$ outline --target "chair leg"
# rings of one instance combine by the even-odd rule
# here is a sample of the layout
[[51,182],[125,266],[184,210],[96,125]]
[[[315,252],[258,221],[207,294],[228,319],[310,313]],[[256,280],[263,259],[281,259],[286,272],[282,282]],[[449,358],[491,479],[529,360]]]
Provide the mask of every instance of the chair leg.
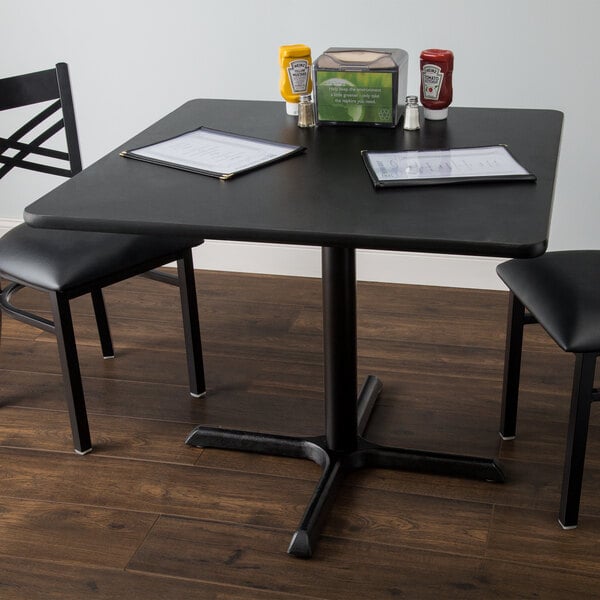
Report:
[[190,394],[195,397],[201,397],[206,394],[206,390],[201,341],[193,263],[191,249],[188,249],[177,262],[178,276],[182,310],[184,335],[186,348],[190,390]]
[[103,357],[106,359],[114,358],[114,352],[109,325],[102,291],[99,287],[91,291],[91,294],[96,321]]
[[50,297],[54,321],[54,329],[57,340],[60,360],[62,369],[66,400],[69,413],[75,451],[79,454],[85,454],[92,449],[83,389],[69,303],[69,299],[62,294],[51,292]]
[[[0,343],[1,345],[2,333],[2,320],[3,312],[0,307]],[[2,289],[1,280],[0,283],[0,296],[2,293]]]
[[511,290],[509,298],[509,303],[506,338],[501,417],[500,428],[500,436],[505,440],[514,439],[516,434],[516,426],[522,350],[523,332],[525,321],[525,307]]
[[563,478],[562,491],[559,518],[559,522],[563,528],[569,529],[577,526],[585,457],[588,428],[593,391],[596,357],[596,353],[582,353],[576,355],[571,404]]

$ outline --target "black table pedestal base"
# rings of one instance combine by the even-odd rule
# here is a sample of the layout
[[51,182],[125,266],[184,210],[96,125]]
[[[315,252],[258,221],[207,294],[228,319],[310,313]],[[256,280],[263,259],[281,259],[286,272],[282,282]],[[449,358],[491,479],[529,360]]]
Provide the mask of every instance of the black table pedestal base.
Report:
[[301,438],[222,429],[199,426],[190,433],[186,442],[190,445],[268,454],[289,457],[310,459],[323,467],[322,475],[287,551],[294,556],[309,558],[312,554],[320,532],[343,479],[349,472],[366,467],[400,469],[481,479],[500,482],[505,480],[502,470],[493,459],[472,457],[425,451],[381,446],[369,442],[362,437],[375,403],[382,389],[382,382],[374,376],[368,376],[356,400],[357,380],[356,295],[356,265],[354,248],[322,247],[322,256],[324,366],[325,436]]
[[198,426],[189,435],[185,443],[193,446],[218,448],[288,457],[309,459],[320,465],[323,470],[312,497],[288,548],[288,554],[309,559],[312,555],[320,532],[345,476],[352,471],[364,468],[388,468],[480,479],[498,482],[504,481],[504,475],[498,463],[492,459],[382,446],[365,440],[362,436],[375,401],[381,390],[381,383],[377,378],[369,376],[358,397],[358,434],[352,448],[342,451],[329,449],[326,436],[302,438]]

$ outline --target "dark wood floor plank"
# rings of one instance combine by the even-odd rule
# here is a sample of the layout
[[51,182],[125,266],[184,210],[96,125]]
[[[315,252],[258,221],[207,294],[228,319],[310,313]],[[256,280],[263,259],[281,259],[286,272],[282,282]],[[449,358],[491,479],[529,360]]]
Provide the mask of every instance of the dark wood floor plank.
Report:
[[484,599],[509,600],[571,600],[577,598],[596,600],[600,598],[600,578],[597,573],[593,575],[585,575],[569,571],[535,567],[513,561],[485,560],[482,568],[476,579],[478,585],[482,585],[483,593],[478,597]]
[[[263,305],[222,300],[206,304],[199,309],[203,342],[210,347],[212,342],[234,337],[241,341],[247,339],[249,343],[259,344],[269,339],[285,338],[299,312],[297,307],[270,305],[268,312]],[[176,314],[177,319],[162,319],[159,314],[155,320],[150,314],[139,313],[135,317],[125,317],[109,313],[111,332],[116,351],[120,345],[127,347],[158,347],[164,350],[183,351],[184,347],[182,322],[179,310]],[[88,311],[87,314],[78,314],[73,318],[78,344],[98,346],[98,336],[94,319]],[[165,303],[159,308],[163,312],[175,313],[168,299],[162,298]],[[45,334],[44,339],[53,340],[52,334]],[[107,312],[111,309],[107,300]],[[260,336],[256,336],[258,331],[262,332]]]
[[523,463],[516,461],[502,461],[507,479],[505,483],[493,483],[467,479],[379,469],[359,471],[348,477],[348,483],[356,486],[451,499],[524,507],[532,507],[543,510],[558,509],[561,468],[557,465]]
[[523,564],[570,570],[597,576],[600,557],[600,548],[598,541],[600,534],[600,518],[583,515],[580,518],[580,525],[576,530],[563,531],[556,520],[556,514],[510,507],[496,507],[491,527],[488,554],[489,558],[508,560]]
[[[403,322],[396,316],[392,319],[386,319],[386,313],[366,311],[358,314],[357,325],[358,336],[361,340],[376,339],[395,339],[410,343],[453,344],[460,346],[470,346],[475,338],[485,347],[495,349],[504,348],[505,327],[499,325],[498,321],[487,318],[475,318],[466,315],[461,319],[450,319],[447,314],[440,313],[436,317],[430,314],[412,315]],[[317,335],[322,335],[322,313],[319,307],[309,309],[304,309],[294,323],[293,332]]]
[[233,299],[240,299],[246,302],[252,302],[264,305],[265,301],[269,303],[299,307],[314,306],[321,306],[322,299],[321,280],[316,278],[298,277],[284,277],[268,275],[245,274],[211,271],[205,271],[199,268],[196,272],[196,285],[198,292],[200,304],[211,299],[220,300],[224,298]]
[[[198,400],[191,397],[186,384],[174,384],[139,381],[127,381],[105,377],[89,377],[84,375],[83,380],[88,411],[106,414],[178,421],[185,421],[187,416],[192,412]],[[2,393],[0,399],[0,406],[30,408],[38,408],[52,410],[66,410],[62,377],[60,373],[43,373],[0,369],[0,377],[2,381]]]
[[280,550],[286,547],[289,536],[282,531],[220,524],[174,518],[161,518],[143,545],[130,562],[129,569],[144,572],[158,572],[181,577],[190,577],[225,582],[251,589],[269,589],[279,593],[291,593],[303,596],[345,600],[350,597],[363,598],[439,598],[439,590],[443,589],[447,598],[465,598],[463,586],[474,579],[481,565],[480,560],[443,554],[430,553],[381,544],[360,543],[348,544],[334,538],[323,538],[314,557],[309,562],[291,558]]
[[88,506],[0,497],[0,555],[36,559],[51,559],[58,562],[89,564],[107,567],[124,568],[132,555],[145,538],[156,519],[156,515],[137,512],[133,513]]
[[[248,523],[293,529],[300,518],[314,486],[315,482],[230,471],[220,472],[214,469],[145,461],[130,461],[91,454],[84,456],[31,452],[0,448],[0,475],[3,481],[0,498],[25,498],[47,502],[59,499],[64,502],[144,512],[174,514],[197,518],[206,518],[230,522]],[[10,459],[18,455],[18,461]]]
[[214,448],[206,448],[198,458],[197,465],[221,469],[229,469],[246,473],[258,473],[262,475],[276,475],[280,477],[289,477],[317,481],[321,472],[321,467],[311,460],[294,458],[285,458],[277,456],[271,456],[264,454],[256,454],[252,452],[237,452],[233,450],[218,450]]
[[[78,351],[83,376],[90,376],[127,379],[132,380],[186,384],[187,375],[184,352],[164,351],[156,347],[151,351],[142,348],[130,347],[117,349],[116,359],[103,360],[99,347],[80,345]],[[55,340],[51,338],[31,344],[18,340],[8,338],[2,340],[1,357],[4,365],[9,365],[12,370],[43,373],[61,374]]]
[[440,287],[435,286],[385,283],[359,281],[357,285],[358,306],[360,310],[380,312],[384,314],[389,314],[391,319],[405,320],[401,316],[428,315],[438,315],[445,314],[451,320],[455,318],[465,319],[465,315],[471,315],[476,318],[488,318],[502,322],[506,314],[508,296],[507,292],[478,289],[444,288],[442,293]]
[[[529,417],[519,418],[517,436],[514,440],[503,442],[501,446],[500,459],[515,459],[537,463],[549,462],[561,465],[564,463],[567,432],[567,417],[562,420],[550,421],[541,421]],[[587,469],[591,472],[600,469],[600,429],[598,425],[591,425],[588,433],[589,437],[588,441],[585,464]],[[597,407],[593,406],[592,410],[596,411]],[[595,423],[600,423],[597,419]]]
[[24,340],[30,342],[40,337],[43,333],[42,331],[30,326],[26,326],[19,322],[5,315],[2,315],[2,338],[14,338]]
[[403,546],[475,557],[482,556],[485,552],[492,509],[492,505],[428,497],[411,494],[399,494],[359,487],[343,486],[324,530],[326,536],[355,540],[358,545],[374,542],[397,546]]
[[[83,377],[88,413],[189,423],[189,429],[198,424],[236,428],[248,428],[293,435],[306,434],[320,434],[323,429],[323,411],[321,398],[308,400],[298,393],[279,396],[275,385],[269,390],[255,390],[254,381],[260,371],[260,362],[244,363],[234,359],[215,359],[207,357],[206,366],[220,365],[209,374],[206,398],[192,398],[186,386],[163,383],[127,381],[96,377]],[[62,411],[66,411],[61,376],[0,370],[0,377],[4,381],[0,401],[0,407],[35,408]]]
[[143,574],[113,569],[77,566],[2,556],[0,574],[0,596],[4,600],[79,600],[90,598],[97,600],[115,600],[127,598],[134,600],[162,600],[183,598],[195,600],[283,600],[298,600],[298,596],[279,593],[275,596],[272,592],[253,589],[250,596],[248,589],[204,582],[196,579],[187,580]]
[[[134,418],[112,417],[90,413],[89,418],[94,453],[98,455],[154,461],[193,464],[198,460],[198,452],[185,445],[184,441],[191,428],[190,424]],[[3,407],[2,412],[2,426],[0,430],[0,446],[12,448],[34,449],[55,452],[73,452],[71,432],[66,411],[57,411]]]

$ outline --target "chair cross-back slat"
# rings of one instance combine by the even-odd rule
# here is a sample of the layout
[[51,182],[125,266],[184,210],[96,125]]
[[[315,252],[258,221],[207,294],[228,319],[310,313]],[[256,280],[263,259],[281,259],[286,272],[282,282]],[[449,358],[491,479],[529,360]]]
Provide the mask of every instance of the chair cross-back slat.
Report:
[[[45,123],[52,115],[63,108],[59,78],[57,69],[27,75],[23,77],[8,78],[0,81],[0,109],[4,110],[37,102],[42,102],[55,99],[56,101],[38,113],[9,137],[0,139],[0,161],[3,165],[0,169],[0,179],[16,167],[66,177],[70,177],[81,169],[78,145],[71,147],[76,160],[73,166],[69,152],[61,152],[41,145],[65,127],[65,120],[61,118],[40,133],[30,142],[21,141],[23,137]],[[25,160],[30,154],[52,158],[69,163],[69,169],[45,163]],[[5,154],[8,149],[19,150],[15,155],[9,156]],[[70,113],[72,118],[74,124],[74,114]],[[11,92],[14,96],[10,97]]]
[[20,139],[35,128],[60,109],[61,105],[60,101],[57,101],[40,112],[23,125],[9,137],[0,141],[0,152],[3,152],[5,148],[4,143]]
[[68,177],[73,174],[71,169],[65,169],[46,164],[23,160],[31,154],[50,157],[69,162],[69,153],[41,147],[41,144],[48,140],[59,131],[64,128],[64,122],[62,119],[49,127],[29,143],[18,142],[12,139],[14,135],[5,140],[0,140],[0,144],[2,144],[2,152],[10,148],[20,150],[15,156],[4,156],[0,152],[0,163],[5,164],[0,169],[0,179],[4,176],[12,169],[16,167]]
[[[16,150],[25,151],[29,153],[53,158],[64,159],[68,159],[68,153],[57,150],[41,147],[33,148],[28,144],[16,141],[11,141],[10,139],[0,138],[0,148],[6,149],[10,148]],[[55,132],[63,126],[61,121],[53,126]],[[1,158],[6,162],[9,162],[6,156]]]
[[59,87],[55,69],[50,69],[44,71],[2,79],[0,82],[0,110],[5,110],[43,102],[53,100],[59,98]]

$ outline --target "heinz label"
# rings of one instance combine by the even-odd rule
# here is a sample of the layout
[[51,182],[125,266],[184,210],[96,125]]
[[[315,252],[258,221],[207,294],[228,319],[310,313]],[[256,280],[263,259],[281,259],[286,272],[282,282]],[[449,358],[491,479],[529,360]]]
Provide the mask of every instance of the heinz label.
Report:
[[423,98],[429,100],[438,100],[440,93],[444,76],[444,74],[440,66],[433,64],[424,64],[421,72],[422,80]]
[[306,94],[308,91],[310,80],[310,65],[308,61],[304,59],[298,59],[290,62],[287,68],[290,85],[293,93],[296,94]]

